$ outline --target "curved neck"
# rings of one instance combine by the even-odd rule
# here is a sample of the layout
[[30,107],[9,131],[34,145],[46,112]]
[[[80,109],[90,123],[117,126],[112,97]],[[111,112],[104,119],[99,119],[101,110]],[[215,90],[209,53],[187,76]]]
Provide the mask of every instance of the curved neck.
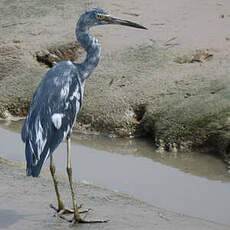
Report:
[[80,70],[79,68],[80,73],[80,77],[82,82],[84,82],[91,74],[97,65],[99,61],[100,57],[101,49],[100,43],[99,45],[98,40],[89,33],[89,29],[84,23],[78,22],[76,28],[76,36],[79,43],[85,50],[87,53],[85,60],[81,63],[79,64]]

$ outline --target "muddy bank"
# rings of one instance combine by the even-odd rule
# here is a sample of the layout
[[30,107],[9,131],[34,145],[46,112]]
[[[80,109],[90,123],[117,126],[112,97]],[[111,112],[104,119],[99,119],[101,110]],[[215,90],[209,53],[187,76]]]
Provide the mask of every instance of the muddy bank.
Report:
[[[207,0],[197,4],[189,3],[179,0],[163,5],[160,0],[152,2],[145,0],[141,5],[134,1],[131,8],[128,2],[119,1],[115,4],[111,1],[94,1],[91,5],[87,2],[73,1],[64,2],[57,0],[52,2],[29,1],[31,2],[5,1],[0,2],[1,15],[0,78],[0,111],[2,117],[9,119],[11,115],[24,116],[27,112],[32,95],[38,83],[50,65],[56,61],[69,58],[80,62],[84,57],[84,52],[76,45],[74,32],[76,20],[82,11],[89,7],[98,6],[107,10],[114,15],[140,22],[148,27],[148,31],[140,31],[131,29],[109,26],[93,29],[93,34],[102,42],[102,56],[101,61],[93,76],[89,79],[86,85],[83,109],[79,115],[77,127],[83,131],[106,133],[110,135],[127,136],[135,136],[146,135],[151,136],[155,144],[168,150],[195,148],[200,148],[220,154],[225,160],[229,160],[230,148],[229,123],[230,107],[230,68],[229,41],[227,32],[230,24],[230,18],[226,10],[229,5],[229,1],[215,2],[211,3]],[[44,64],[39,63],[44,59],[49,61]]]
[[[78,198],[85,208],[89,207],[93,209],[87,216],[87,218],[102,218],[110,219],[109,223],[103,224],[81,225],[77,226],[82,229],[162,229],[199,229],[203,230],[210,229],[226,230],[230,227],[216,224],[199,219],[188,217],[163,210],[134,199],[126,195],[104,189],[91,184],[83,183],[78,183],[74,185],[77,187]],[[0,229],[49,229],[69,229],[69,224],[62,220],[53,216],[53,211],[49,207],[50,203],[56,204],[55,195],[52,185],[52,181],[47,171],[44,171],[41,176],[37,179],[30,178],[25,176],[25,171],[21,165],[6,161],[0,158],[0,178],[1,176],[0,197],[1,204],[0,211]],[[63,199],[68,207],[71,205],[69,187],[67,183],[67,178],[60,176],[60,188]]]

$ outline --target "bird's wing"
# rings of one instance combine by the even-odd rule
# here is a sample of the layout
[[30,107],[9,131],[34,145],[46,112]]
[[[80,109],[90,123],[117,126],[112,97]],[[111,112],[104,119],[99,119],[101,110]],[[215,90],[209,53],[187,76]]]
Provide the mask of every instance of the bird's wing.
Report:
[[22,139],[26,144],[27,173],[35,176],[40,173],[40,169],[45,161],[49,156],[66,137],[71,131],[82,103],[82,87],[78,77],[78,72],[76,66],[72,63],[68,61],[59,63],[51,69],[49,70],[40,83],[33,97],[28,115],[24,123],[22,130]]

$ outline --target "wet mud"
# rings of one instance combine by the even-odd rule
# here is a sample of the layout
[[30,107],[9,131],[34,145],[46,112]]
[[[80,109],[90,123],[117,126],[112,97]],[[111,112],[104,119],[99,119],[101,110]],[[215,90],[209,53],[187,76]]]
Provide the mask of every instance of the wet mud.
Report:
[[[91,184],[80,183],[76,183],[77,193],[79,202],[84,204],[84,208],[91,208],[92,210],[87,216],[87,218],[102,218],[111,220],[107,223],[99,224],[86,224],[75,226],[81,229],[171,229],[197,229],[204,230],[208,229],[223,230],[230,228],[228,226],[220,225],[194,218],[188,217],[163,210],[132,198],[124,194],[107,190]],[[20,165],[1,159],[0,160],[0,174],[1,178],[0,195],[0,229],[24,229],[68,229],[71,227],[69,223],[59,218],[52,216],[56,213],[49,208],[49,203],[56,204],[55,195],[52,185],[52,180],[46,171],[37,179],[26,177],[24,168]],[[66,178],[59,176],[61,194],[66,206],[71,207],[69,186]]]

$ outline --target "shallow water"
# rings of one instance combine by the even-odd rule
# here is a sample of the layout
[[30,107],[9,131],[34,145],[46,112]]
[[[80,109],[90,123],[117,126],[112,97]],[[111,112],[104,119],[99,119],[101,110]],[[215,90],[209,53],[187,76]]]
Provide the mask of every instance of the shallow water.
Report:
[[[203,154],[191,153],[161,153],[154,151],[153,147],[150,143],[140,139],[136,140],[120,139],[116,138],[112,139],[100,136],[74,134],[72,140],[72,154],[73,174],[76,180],[86,180],[110,189],[121,191],[159,207],[180,213],[213,221],[226,224],[230,224],[230,220],[229,216],[230,210],[230,199],[229,195],[230,187],[230,176],[223,162],[213,156]],[[24,162],[24,147],[19,135],[21,122],[2,122],[0,130],[0,145],[1,147],[0,156],[10,160]],[[65,143],[62,143],[54,154],[57,170],[58,171],[65,174],[66,160],[66,148]]]

